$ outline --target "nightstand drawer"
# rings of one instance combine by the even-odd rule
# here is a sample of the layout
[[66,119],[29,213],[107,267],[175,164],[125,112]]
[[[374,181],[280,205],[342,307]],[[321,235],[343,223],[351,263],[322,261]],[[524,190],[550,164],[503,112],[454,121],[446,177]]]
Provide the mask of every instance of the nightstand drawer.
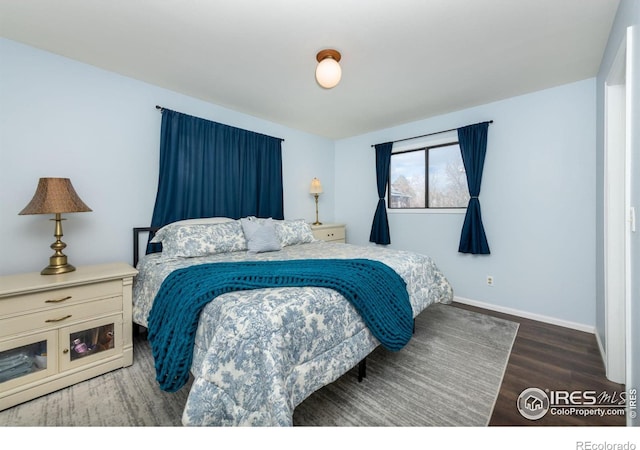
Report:
[[105,282],[79,286],[56,289],[40,292],[12,296],[5,299],[0,299],[0,313],[4,317],[36,310],[57,308],[61,307],[70,306],[93,299],[105,298],[112,296],[117,296],[122,294],[122,280],[113,280]]
[[57,328],[83,320],[115,312],[122,312],[122,295],[100,300],[91,301],[71,306],[20,315],[0,320],[0,338],[10,336],[29,333],[40,330],[52,328]]
[[340,226],[338,227],[331,227],[315,229],[313,230],[314,238],[327,241],[344,240],[345,238],[345,226]]

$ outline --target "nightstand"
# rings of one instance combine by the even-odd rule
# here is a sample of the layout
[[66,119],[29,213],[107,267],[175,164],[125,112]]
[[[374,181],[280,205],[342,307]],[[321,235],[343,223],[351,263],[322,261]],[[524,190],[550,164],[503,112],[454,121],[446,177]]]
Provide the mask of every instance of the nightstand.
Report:
[[137,270],[124,263],[77,267],[76,271],[57,275],[42,275],[38,272],[0,277],[0,410],[4,409],[112,370],[131,365],[133,361],[132,326],[132,282]]
[[323,224],[321,225],[311,225],[312,230],[315,238],[321,240],[328,241],[326,242],[345,243],[346,241],[346,226],[343,224]]

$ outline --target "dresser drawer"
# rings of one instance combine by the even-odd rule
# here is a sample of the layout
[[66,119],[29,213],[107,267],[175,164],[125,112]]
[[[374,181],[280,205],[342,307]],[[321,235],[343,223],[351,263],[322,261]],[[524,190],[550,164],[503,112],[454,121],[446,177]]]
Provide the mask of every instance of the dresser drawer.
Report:
[[0,316],[4,317],[16,314],[45,309],[49,309],[69,306],[93,299],[98,299],[113,296],[120,296],[122,293],[122,280],[112,280],[103,282],[90,284],[79,286],[73,286],[26,294],[17,295],[2,299],[0,299]]
[[99,300],[83,302],[84,303],[31,313],[18,315],[0,320],[0,338],[20,334],[25,334],[41,330],[52,328],[57,328],[90,318],[116,312],[121,312],[123,299],[121,295]]

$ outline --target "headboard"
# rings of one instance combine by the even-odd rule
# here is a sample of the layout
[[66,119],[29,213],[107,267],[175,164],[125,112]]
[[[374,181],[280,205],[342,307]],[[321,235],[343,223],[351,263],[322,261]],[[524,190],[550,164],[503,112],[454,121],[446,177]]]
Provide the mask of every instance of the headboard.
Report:
[[140,233],[149,233],[149,238],[150,240],[161,227],[134,227],[133,230],[133,266],[136,267],[139,259],[139,237]]

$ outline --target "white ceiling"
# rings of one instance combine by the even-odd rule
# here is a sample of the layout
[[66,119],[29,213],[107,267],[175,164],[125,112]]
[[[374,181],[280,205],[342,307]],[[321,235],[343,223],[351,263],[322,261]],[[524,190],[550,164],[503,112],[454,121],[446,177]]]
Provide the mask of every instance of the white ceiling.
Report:
[[[0,36],[48,51],[296,129],[335,139],[343,138],[596,76],[619,0],[1,0],[0,5]],[[342,82],[330,91],[315,84],[315,53],[324,48],[334,48],[342,53]]]

